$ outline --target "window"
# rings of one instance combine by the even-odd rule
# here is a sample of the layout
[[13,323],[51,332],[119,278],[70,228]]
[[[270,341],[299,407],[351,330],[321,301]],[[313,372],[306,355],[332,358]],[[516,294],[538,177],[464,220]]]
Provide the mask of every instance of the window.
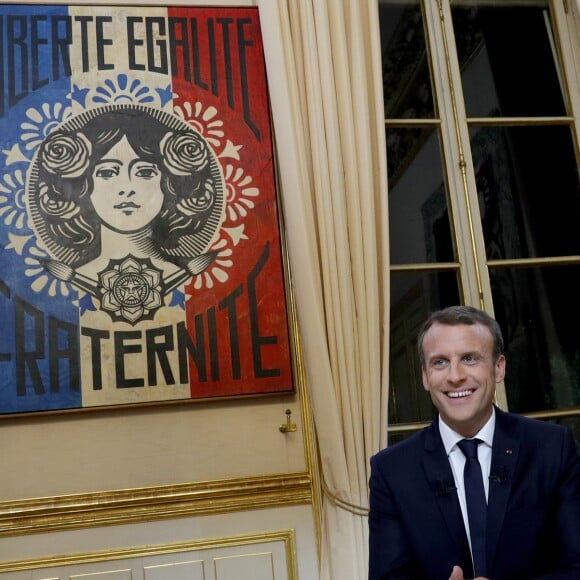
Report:
[[508,359],[506,382],[498,388],[497,403],[504,409],[570,424],[580,440],[580,229],[579,145],[580,91],[580,31],[571,0],[379,0],[389,195],[391,262],[391,379],[389,414],[391,443],[430,421],[435,412],[422,386],[415,342],[418,326],[432,310],[457,303],[472,304],[493,314],[503,329]]

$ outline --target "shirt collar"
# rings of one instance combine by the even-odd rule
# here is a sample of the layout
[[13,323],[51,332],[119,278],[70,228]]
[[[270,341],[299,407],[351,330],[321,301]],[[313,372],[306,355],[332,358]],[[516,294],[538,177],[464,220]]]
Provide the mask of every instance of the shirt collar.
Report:
[[[444,422],[440,415],[439,416],[438,420],[440,433],[445,449],[446,453],[448,456],[458,442],[465,438],[456,432]],[[491,448],[492,446],[496,416],[494,407],[490,418],[475,436],[481,440]]]

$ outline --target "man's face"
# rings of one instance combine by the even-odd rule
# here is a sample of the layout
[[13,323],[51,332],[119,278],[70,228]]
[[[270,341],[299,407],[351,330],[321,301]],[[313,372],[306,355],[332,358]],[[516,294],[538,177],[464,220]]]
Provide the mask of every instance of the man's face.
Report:
[[445,423],[465,437],[473,437],[491,416],[496,383],[501,382],[505,375],[505,357],[501,354],[494,364],[493,359],[493,338],[488,328],[482,324],[466,325],[447,325],[436,323],[425,333],[422,347],[425,359],[425,366],[422,370],[423,384]]

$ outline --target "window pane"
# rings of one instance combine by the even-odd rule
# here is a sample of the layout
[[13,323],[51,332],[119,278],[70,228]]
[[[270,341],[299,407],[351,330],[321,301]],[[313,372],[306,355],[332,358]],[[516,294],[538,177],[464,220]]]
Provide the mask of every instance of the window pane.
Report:
[[386,118],[430,118],[434,116],[433,98],[420,0],[399,1],[381,0],[379,4],[383,71],[384,108]]
[[390,332],[391,348],[390,353],[389,422],[396,423],[430,420],[433,415],[433,409],[429,397],[423,390],[416,344],[418,329],[431,311],[447,306],[460,303],[458,282],[456,272],[392,272],[391,277],[391,327]]
[[451,7],[459,61],[462,66],[462,80],[466,109],[468,117],[528,116],[561,116],[566,115],[549,16],[548,1],[523,3],[515,1],[502,0],[497,2],[454,2]]
[[402,129],[388,128],[386,132],[387,146],[387,160],[389,167],[389,207],[391,264],[441,262],[454,262],[454,253],[450,225],[446,191],[443,178],[441,149],[437,131],[430,129]]
[[580,334],[577,329],[580,318],[579,286],[576,281],[580,279],[580,265],[514,269],[492,269],[490,273],[495,314],[504,334],[506,344],[507,362],[505,385],[510,410],[517,412],[527,412],[570,408],[580,406]]
[[577,231],[580,220],[580,191],[573,143],[570,129],[566,126],[523,126],[517,127],[475,127],[469,131],[485,241],[488,259],[508,259],[580,255],[580,236]]

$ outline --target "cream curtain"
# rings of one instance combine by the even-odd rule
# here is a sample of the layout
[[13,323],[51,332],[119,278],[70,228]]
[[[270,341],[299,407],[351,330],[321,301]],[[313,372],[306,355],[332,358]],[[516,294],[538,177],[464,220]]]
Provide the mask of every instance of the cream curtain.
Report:
[[358,580],[367,578],[369,456],[385,444],[388,340],[387,197],[377,0],[278,0],[279,16],[285,66],[269,89],[278,95],[287,91],[291,109],[286,119],[275,119],[276,134],[288,142],[288,132],[294,136],[294,147],[283,147],[281,167],[298,167],[298,175],[282,175],[284,210],[291,267],[303,353],[321,459],[321,470],[324,483],[321,580]]

